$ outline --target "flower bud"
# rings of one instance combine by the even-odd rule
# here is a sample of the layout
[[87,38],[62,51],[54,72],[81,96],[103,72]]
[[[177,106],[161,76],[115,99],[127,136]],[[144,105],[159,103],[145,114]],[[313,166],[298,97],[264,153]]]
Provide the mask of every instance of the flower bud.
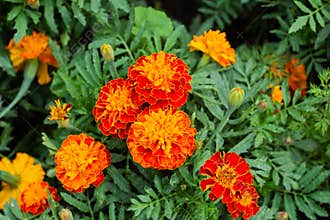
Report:
[[39,5],[39,0],[26,0],[27,6],[28,4],[31,8],[35,9],[38,9]]
[[268,106],[268,102],[265,100],[261,100],[258,104],[258,109],[261,111],[265,111],[266,110]]
[[229,97],[229,106],[232,107],[238,108],[242,103],[243,102],[244,94],[244,90],[239,87],[237,87],[233,88],[230,92]]
[[58,214],[61,220],[73,220],[73,216],[71,211],[69,209],[65,208],[66,209],[62,209]]
[[110,44],[103,44],[100,49],[102,55],[105,60],[110,62],[114,61],[114,52]]
[[279,212],[277,212],[275,218],[275,220],[288,220],[288,213],[283,211]]

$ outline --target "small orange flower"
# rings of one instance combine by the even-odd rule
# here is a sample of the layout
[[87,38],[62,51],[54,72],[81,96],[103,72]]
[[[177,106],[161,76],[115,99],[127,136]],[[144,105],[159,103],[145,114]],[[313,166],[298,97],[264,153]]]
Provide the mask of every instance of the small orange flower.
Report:
[[203,32],[205,33],[201,36],[194,36],[193,38],[188,45],[190,47],[190,51],[198,50],[209,56],[217,62],[223,67],[226,67],[231,64],[235,63],[235,50],[231,47],[230,43],[226,40],[226,33],[222,32],[222,34],[219,30],[213,31],[214,30],[210,30],[207,32]]
[[70,104],[65,103],[62,105],[60,100],[58,99],[56,99],[55,102],[56,106],[50,105],[50,114],[51,116],[47,119],[49,120],[53,120],[60,121],[69,119],[68,115],[66,114],[72,109],[72,105]]
[[291,55],[291,58],[289,62],[285,65],[284,70],[286,72],[289,74],[288,82],[291,90],[295,91],[300,88],[301,90],[302,88],[302,93],[303,95],[306,91],[307,87],[307,76],[304,63],[298,64],[300,61],[300,59],[295,59],[293,55]]
[[41,165],[35,163],[35,159],[27,154],[23,153],[17,153],[15,158],[12,162],[7,158],[5,157],[0,160],[0,170],[7,172],[17,178],[18,182],[16,186],[12,186],[8,184],[3,180],[1,184],[0,197],[0,210],[3,209],[5,203],[9,201],[10,197],[11,198],[15,199],[19,205],[21,201],[20,196],[21,194],[26,188],[30,183],[37,181],[42,181],[44,177],[45,173]]
[[138,163],[145,168],[153,168],[161,170],[167,169],[172,170],[182,165],[185,161],[187,156],[191,156],[193,154],[195,147],[194,135],[196,134],[196,129],[190,127],[190,120],[184,111],[169,109],[161,110],[163,109],[145,109],[142,113],[138,115],[137,120],[132,124],[128,134],[127,143],[129,149],[134,161]]
[[271,98],[273,102],[277,102],[281,104],[283,104],[282,99],[283,101],[283,97],[281,87],[279,85],[275,85],[277,86],[274,86],[271,96]]
[[225,200],[226,199],[230,199],[230,194],[232,190],[236,191],[241,183],[252,184],[253,180],[253,177],[250,171],[249,166],[246,161],[234,152],[226,153],[224,152],[222,156],[220,152],[216,152],[216,153],[212,155],[210,159],[206,161],[200,169],[200,174],[204,175],[209,177],[207,179],[201,180],[200,185],[203,192],[211,188],[211,193],[210,191],[209,197],[213,202],[223,196]]
[[38,79],[38,83],[42,85],[49,83],[51,79],[48,73],[48,65],[56,67],[58,66],[57,62],[51,51],[51,49],[48,43],[48,38],[45,34],[41,33],[33,32],[32,35],[23,37],[16,45],[13,39],[11,39],[6,49],[9,51],[11,61],[16,71],[22,70],[24,68],[26,60],[35,59],[39,59],[40,63],[37,75]]
[[141,111],[139,106],[134,103],[130,95],[130,90],[126,81],[121,78],[109,81],[105,86],[103,86],[98,96],[98,99],[94,107],[93,112],[94,117],[96,122],[99,122],[98,126],[102,133],[107,136],[110,135],[116,136],[120,138],[127,138],[128,130],[131,124],[135,121],[137,114]]
[[48,182],[43,181],[41,182],[34,182],[30,184],[29,185],[22,193],[21,196],[21,202],[22,200],[20,207],[23,212],[27,213],[29,212],[35,215],[39,214],[43,212],[49,207],[48,201],[47,188],[55,202],[60,200],[57,194],[57,189],[51,186],[47,183]]
[[242,214],[243,219],[248,219],[252,216],[256,215],[259,210],[258,201],[259,196],[254,186],[252,185],[241,184],[241,190],[236,191],[230,195],[230,200],[225,201],[223,198],[222,203],[226,203],[228,211],[230,212],[233,218],[237,218]]
[[140,106],[148,103],[150,105],[154,108],[159,108],[167,106],[171,106],[175,108],[181,107],[187,101],[188,93],[192,89],[190,82],[192,78],[188,72],[188,66],[183,61],[172,54],[169,54],[162,51],[161,52],[152,54],[149,56],[143,56],[137,59],[136,64],[129,67],[128,72],[128,80],[132,89],[131,95],[134,102]]
[[56,154],[54,159],[56,164],[55,171],[56,169],[56,176],[63,185],[66,190],[73,192],[82,192],[86,189],[92,184],[96,187],[104,181],[104,176],[102,170],[108,167],[111,163],[110,158],[110,153],[103,144],[97,141],[94,141],[94,139],[86,134],[82,133],[78,135],[70,135],[63,141],[61,146]]

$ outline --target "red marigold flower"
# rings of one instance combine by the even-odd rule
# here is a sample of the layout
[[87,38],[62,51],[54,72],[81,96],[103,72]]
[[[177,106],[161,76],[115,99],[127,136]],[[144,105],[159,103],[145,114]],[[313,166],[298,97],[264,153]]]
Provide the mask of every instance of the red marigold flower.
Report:
[[248,184],[248,185],[241,183],[239,187],[241,189],[231,193],[229,201],[228,199],[226,200],[224,199],[221,201],[227,204],[227,208],[233,218],[237,218],[238,217],[242,214],[243,219],[249,219],[251,216],[256,215],[259,210],[258,201],[259,196],[254,186]]
[[300,88],[302,89],[302,94],[305,94],[307,87],[307,76],[305,68],[305,66],[303,63],[298,65],[298,64],[300,61],[300,59],[299,58],[295,59],[295,58],[292,54],[290,60],[285,66],[283,70],[289,74],[288,82],[291,90],[295,91]]
[[86,134],[83,133],[78,135],[70,135],[63,141],[61,146],[55,155],[54,159],[56,164],[55,171],[56,169],[56,176],[63,185],[66,190],[73,192],[82,192],[86,189],[92,184],[96,187],[104,181],[104,176],[102,170],[109,166],[111,162],[110,157],[110,153],[103,144],[97,141],[94,141],[94,139]]
[[132,88],[132,92],[131,93],[133,101],[137,104],[141,106],[146,103],[150,104],[153,108],[159,108],[167,106],[171,106],[175,108],[181,107],[187,101],[188,93],[192,89],[190,82],[192,78],[188,72],[188,67],[183,60],[179,59],[175,55],[166,53],[162,51],[161,52],[152,54],[149,56],[143,56],[137,59],[136,64],[129,67],[128,72],[128,80]]
[[205,191],[211,187],[211,191],[208,197],[213,201],[214,201],[223,196],[225,197],[229,196],[231,190],[237,190],[241,183],[252,184],[253,180],[253,177],[250,171],[248,163],[240,156],[233,152],[227,153],[223,152],[222,156],[220,152],[216,152],[216,153],[212,155],[210,159],[206,161],[204,165],[200,169],[200,174],[207,176],[209,177],[201,181],[200,186],[203,191]]
[[131,124],[135,121],[137,114],[141,111],[139,106],[133,102],[130,96],[130,90],[126,81],[121,78],[109,81],[106,85],[102,87],[100,92],[96,103],[93,110],[94,117],[96,122],[99,122],[98,126],[102,133],[107,136],[112,135],[121,138],[127,138],[128,130]]
[[47,198],[47,188],[50,193],[52,197],[55,201],[56,201],[60,200],[57,194],[57,189],[51,186],[46,182],[44,181],[40,181],[42,182],[34,182],[28,185],[28,187],[22,192],[21,197],[21,203],[20,207],[22,211],[27,213],[29,212],[35,215],[39,214],[45,211],[49,206]]
[[134,161],[138,163],[145,168],[153,168],[161,170],[166,169],[172,170],[182,165],[185,161],[187,156],[191,156],[193,154],[195,147],[194,135],[196,134],[196,129],[190,127],[191,122],[186,113],[180,110],[175,110],[170,108],[165,110],[159,109],[147,109],[138,115],[136,122],[133,123],[130,128],[127,140],[127,144]]

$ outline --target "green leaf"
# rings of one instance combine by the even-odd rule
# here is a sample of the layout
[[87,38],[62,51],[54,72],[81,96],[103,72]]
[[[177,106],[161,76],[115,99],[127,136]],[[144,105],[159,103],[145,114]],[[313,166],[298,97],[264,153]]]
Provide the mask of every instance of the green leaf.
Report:
[[309,208],[301,197],[301,196],[296,195],[294,196],[295,200],[295,201],[299,210],[305,214],[309,219],[316,220],[316,219],[315,215],[314,215],[312,210]]
[[27,24],[28,24],[26,15],[22,12],[16,17],[15,22],[14,30],[15,28],[16,30],[16,34],[15,32],[14,39],[15,43],[16,43],[20,40],[26,35],[27,35]]
[[317,35],[317,37],[315,41],[314,48],[315,49],[319,48],[323,43],[329,36],[330,32],[330,23],[328,24],[321,30],[319,32]]
[[292,108],[288,109],[289,116],[290,114],[292,117],[293,118],[296,120],[300,122],[304,122],[306,121],[302,114],[295,108]]
[[83,14],[81,10],[77,5],[77,4],[72,3],[72,8],[75,19],[76,17],[80,23],[84,26],[86,25],[86,18],[84,14]]
[[273,170],[272,174],[272,178],[274,182],[275,185],[278,186],[280,182],[280,180],[279,173],[275,170]]
[[174,206],[173,201],[171,200],[167,201],[169,200],[165,199],[165,207],[164,214],[168,219],[172,219],[173,212]]
[[276,192],[274,197],[273,200],[271,209],[273,213],[276,213],[278,210],[281,204],[282,200],[281,194],[277,192]]
[[96,13],[97,11],[98,13],[101,4],[100,0],[95,0],[91,1],[91,10]]
[[321,202],[319,203],[323,203],[330,204],[330,191],[318,191],[314,192],[308,195],[316,201]]
[[304,196],[304,198],[309,207],[313,210],[313,212],[322,217],[327,217],[328,215],[327,211],[318,205],[310,198],[306,196]]
[[44,17],[47,23],[50,28],[50,29],[53,33],[58,34],[58,29],[54,16],[54,9],[55,11],[54,5],[54,1],[52,0],[45,0],[44,7],[45,5],[44,12]]
[[308,184],[303,190],[302,193],[308,193],[313,191],[320,187],[321,184],[327,180],[330,175],[330,171],[323,171],[325,172],[320,173],[317,177],[313,179],[313,181]]
[[31,18],[34,24],[38,24],[41,16],[42,16],[42,13],[36,11],[28,10],[30,9],[25,9],[25,12],[27,16]]
[[168,36],[172,33],[173,29],[172,23],[169,17],[162,11],[157,10],[150,7],[148,7],[148,8],[139,6],[134,8],[134,26],[132,30],[132,34],[137,34],[145,21],[146,23],[146,30],[144,34],[144,36],[155,34],[155,33],[159,35],[164,37]]
[[255,133],[251,133],[242,140],[232,148],[228,151],[230,152],[234,152],[238,154],[244,153],[248,151],[247,150],[251,147],[252,147],[253,141],[256,135]]
[[174,31],[170,34],[165,43],[164,50],[164,51],[168,52],[169,50],[173,48],[173,47],[176,43],[177,40],[184,31],[185,30],[183,25],[178,25],[180,26],[176,27]]
[[19,219],[23,219],[24,217],[22,211],[20,210],[20,206],[19,208],[17,201],[12,198],[10,198],[9,203],[10,205],[9,206],[12,213]]
[[303,16],[301,16],[296,19],[294,23],[293,23],[289,29],[289,34],[296,32],[304,27],[307,23],[309,16],[307,15]]
[[80,210],[81,211],[86,213],[89,212],[89,209],[86,203],[87,202],[82,202],[75,198],[69,194],[65,192],[61,192],[60,194],[64,201]]
[[10,21],[17,17],[17,15],[21,12],[22,8],[21,6],[16,6],[12,8],[9,12],[7,16],[7,20]]
[[301,2],[299,1],[294,1],[294,2],[298,7],[299,9],[306,13],[311,13],[312,11]]
[[324,19],[323,18],[319,12],[316,13],[316,18],[321,27],[324,27],[325,25]]
[[154,207],[152,212],[151,214],[151,218],[154,220],[158,220],[159,218],[160,213],[161,209],[161,206],[159,201],[157,201],[155,207]]
[[116,220],[115,207],[115,205],[112,201],[109,206],[109,211],[108,209],[109,215],[109,220]]
[[194,181],[191,174],[188,169],[187,167],[183,166],[178,169],[180,174],[181,174],[181,175],[189,185],[193,186],[197,185],[194,182]]
[[313,8],[318,9],[321,5],[322,7],[322,3],[321,0],[308,0],[310,4],[311,4]]
[[299,181],[299,185],[302,189],[303,188],[309,184],[310,184],[313,179],[318,175],[319,175],[321,171],[324,168],[321,166],[315,166],[307,172],[306,173]]
[[49,149],[54,151],[55,152],[57,151],[58,147],[55,147],[57,146],[53,144],[53,143],[49,138],[46,133],[43,132],[41,133],[42,137],[43,142],[41,143]]
[[311,14],[309,17],[309,23],[310,27],[313,32],[316,32],[316,26],[314,18]]
[[283,99],[285,107],[287,107],[289,105],[290,99],[290,93],[287,80],[283,81],[283,82],[281,86],[282,93],[283,95]]
[[130,186],[128,182],[122,175],[119,171],[118,169],[113,166],[111,166],[108,173],[109,173],[112,178],[114,182],[119,188],[120,189],[125,192],[130,192]]
[[292,220],[297,220],[297,217],[295,204],[291,196],[287,194],[284,194],[284,207],[287,212],[289,216],[289,219]]
[[127,1],[128,0],[110,0],[114,6],[115,8],[120,9],[127,13],[129,12],[129,5]]

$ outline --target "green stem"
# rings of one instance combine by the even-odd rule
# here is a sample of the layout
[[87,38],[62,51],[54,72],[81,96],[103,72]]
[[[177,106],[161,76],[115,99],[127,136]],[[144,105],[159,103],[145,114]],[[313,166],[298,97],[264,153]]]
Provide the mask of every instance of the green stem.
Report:
[[209,63],[210,59],[210,56],[209,56],[205,54],[203,54],[203,56],[200,60],[196,68],[197,69],[202,68],[200,67],[204,66]]
[[33,79],[34,79],[37,72],[38,64],[38,60],[36,59],[32,60],[29,60],[25,67],[24,72],[24,78],[20,88],[16,96],[8,106],[1,112],[0,113],[0,118],[1,118],[7,114],[23,97],[25,95],[31,84]]
[[5,171],[0,170],[0,180],[5,182],[9,184],[12,188],[17,188],[19,183],[19,178]]
[[125,41],[121,36],[122,35],[117,34],[119,35],[117,35],[118,37],[121,41],[125,48],[128,53],[129,56],[132,61],[135,62],[135,60],[128,46]]
[[114,61],[111,61],[110,64],[110,68],[112,75],[113,79],[115,79],[119,78],[119,75],[116,68],[114,64]]
[[237,108],[229,108],[226,113],[223,119],[219,125],[215,130],[212,135],[209,139],[205,146],[205,147],[209,147],[209,146],[214,138],[215,138],[216,134],[217,133],[221,133],[221,132],[225,126],[228,122],[230,117],[232,114],[236,109]]
[[93,212],[91,206],[89,197],[88,192],[86,198],[87,196],[87,202],[90,214],[91,214],[91,220],[95,220]]

